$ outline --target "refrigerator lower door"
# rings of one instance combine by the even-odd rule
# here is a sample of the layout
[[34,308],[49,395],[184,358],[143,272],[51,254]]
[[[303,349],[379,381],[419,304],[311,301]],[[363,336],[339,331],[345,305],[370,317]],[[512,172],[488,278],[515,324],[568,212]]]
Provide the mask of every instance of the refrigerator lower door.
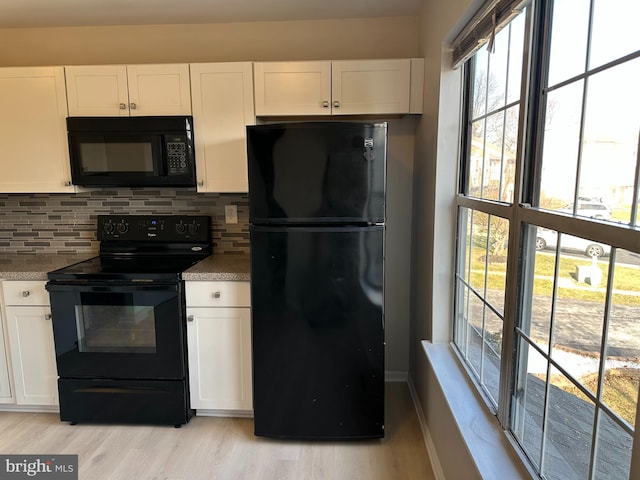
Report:
[[322,228],[305,227],[289,228],[252,226],[251,231],[252,278],[252,326],[255,435],[285,438],[326,439],[371,438],[384,436],[384,393],[383,226]]

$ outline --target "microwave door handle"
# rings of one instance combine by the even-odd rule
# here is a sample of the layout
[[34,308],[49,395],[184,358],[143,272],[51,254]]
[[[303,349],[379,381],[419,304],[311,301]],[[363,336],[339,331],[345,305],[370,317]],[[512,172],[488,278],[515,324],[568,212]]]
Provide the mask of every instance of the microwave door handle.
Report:
[[152,148],[159,154],[154,156],[154,166],[153,166],[155,175],[160,176],[166,176],[168,171],[168,157],[166,144],[166,140],[165,136],[161,135],[156,135],[153,139],[153,143]]

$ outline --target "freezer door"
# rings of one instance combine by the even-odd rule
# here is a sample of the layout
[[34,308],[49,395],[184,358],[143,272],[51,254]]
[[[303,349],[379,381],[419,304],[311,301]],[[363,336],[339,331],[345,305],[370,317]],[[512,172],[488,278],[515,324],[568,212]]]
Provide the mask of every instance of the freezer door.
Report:
[[358,222],[383,223],[385,215],[385,187],[387,128],[386,124],[368,124],[345,122],[309,122],[302,123],[247,126],[250,220],[251,224],[280,223],[323,223]]
[[383,248],[384,226],[358,228],[283,228],[251,227],[252,260],[252,327],[255,435],[285,438],[329,439],[382,437],[384,433],[384,320],[383,297]]

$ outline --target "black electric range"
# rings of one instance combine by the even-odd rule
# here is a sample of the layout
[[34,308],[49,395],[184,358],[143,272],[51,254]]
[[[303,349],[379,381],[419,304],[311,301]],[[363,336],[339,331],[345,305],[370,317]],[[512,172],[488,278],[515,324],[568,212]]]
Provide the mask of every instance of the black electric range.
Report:
[[47,288],[50,294],[57,364],[61,420],[72,422],[182,424],[187,423],[193,414],[189,405],[188,374],[186,348],[186,313],[183,272],[211,254],[211,225],[208,216],[105,215],[97,218],[97,236],[100,242],[100,256],[50,272]]

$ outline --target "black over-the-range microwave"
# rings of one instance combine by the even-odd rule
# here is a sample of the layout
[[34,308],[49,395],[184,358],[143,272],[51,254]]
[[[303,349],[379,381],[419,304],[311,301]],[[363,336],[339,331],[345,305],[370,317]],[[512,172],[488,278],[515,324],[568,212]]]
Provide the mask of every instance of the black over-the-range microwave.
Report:
[[193,120],[191,116],[166,116],[164,117],[68,117],[67,123],[72,179],[73,184],[88,187],[142,187],[146,186],[195,187],[196,183],[193,129]]

